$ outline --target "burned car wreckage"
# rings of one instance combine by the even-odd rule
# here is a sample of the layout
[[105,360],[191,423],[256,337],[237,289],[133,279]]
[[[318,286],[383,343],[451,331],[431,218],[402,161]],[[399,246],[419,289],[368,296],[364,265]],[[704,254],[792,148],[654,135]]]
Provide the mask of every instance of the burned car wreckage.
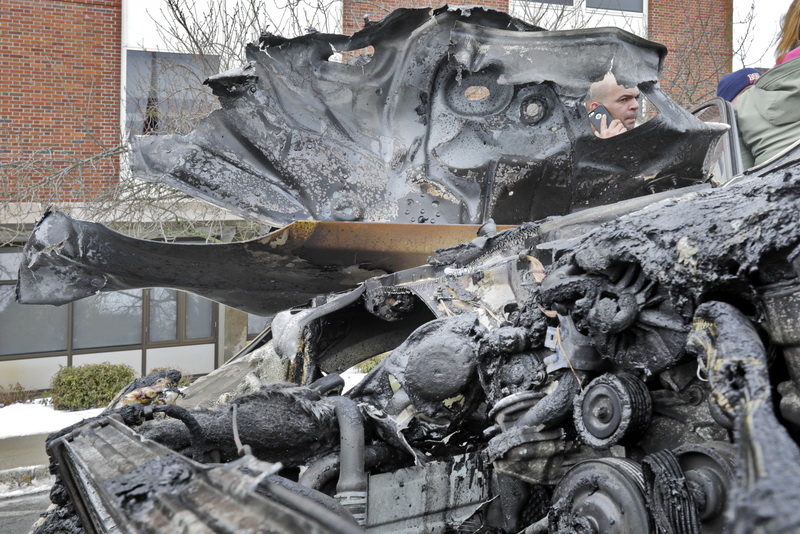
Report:
[[[134,240],[103,227],[51,212],[37,225],[26,249],[17,293],[21,302],[62,303],[103,291],[159,285],[186,289],[256,313],[277,313],[267,331],[238,357],[188,387],[175,404],[128,404],[52,435],[47,444],[57,478],[51,510],[37,532],[580,532],[789,532],[800,528],[800,327],[797,323],[800,267],[800,149],[738,176],[734,134],[718,122],[706,123],[675,105],[657,86],[665,48],[615,29],[546,32],[489,9],[400,10],[351,37],[316,34],[288,40],[269,35],[248,48],[250,66],[207,80],[223,105],[187,137],[140,139],[135,163],[142,172],[248,217],[287,227],[252,242],[222,245],[171,245]],[[590,84],[611,71],[622,85],[639,87],[659,114],[619,137],[603,141],[592,134],[583,104]],[[437,234],[455,239],[426,261],[407,263],[405,244]],[[343,394],[340,372],[381,353],[388,355],[358,385]],[[170,390],[175,378],[163,373],[130,386]],[[373,248],[360,228],[403,235]],[[331,54],[369,48],[372,55],[334,64]],[[467,240],[451,226],[476,234]],[[498,231],[492,223],[520,225]],[[339,238],[313,238],[325,230]]]

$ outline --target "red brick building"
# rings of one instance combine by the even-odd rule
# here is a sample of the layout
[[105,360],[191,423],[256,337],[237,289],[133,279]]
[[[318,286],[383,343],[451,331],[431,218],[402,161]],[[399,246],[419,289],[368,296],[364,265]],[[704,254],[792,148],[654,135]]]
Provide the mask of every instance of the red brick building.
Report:
[[[36,200],[84,201],[91,199],[118,176],[118,159],[113,157],[100,157],[104,152],[115,149],[120,143],[120,91],[122,20],[121,0],[83,0],[79,2],[59,0],[4,0],[0,6],[0,102],[0,199],[21,201]],[[66,170],[57,182],[41,189],[42,179],[60,170]]]
[[669,51],[662,78],[661,85],[676,101],[688,107],[695,105],[715,95],[717,80],[731,70],[733,7],[733,0],[693,0],[689,1],[649,0],[647,38],[666,45]]

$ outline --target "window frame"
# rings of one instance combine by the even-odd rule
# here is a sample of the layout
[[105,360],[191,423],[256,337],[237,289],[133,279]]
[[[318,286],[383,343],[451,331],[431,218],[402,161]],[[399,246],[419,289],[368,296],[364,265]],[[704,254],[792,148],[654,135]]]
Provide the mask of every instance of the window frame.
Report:
[[[589,10],[614,12],[618,12],[634,14],[640,14],[644,15],[645,11],[645,0],[585,0],[585,9]],[[628,2],[637,2],[637,1],[641,2],[641,8],[637,10],[620,7],[589,6],[589,2],[623,3]]]
[[202,99],[207,99],[212,110],[215,102],[207,92],[197,91],[197,87],[194,83],[176,86],[170,85],[178,73],[189,78],[193,76],[201,80],[218,73],[220,69],[220,58],[215,55],[206,55],[127,47],[125,51],[125,87],[122,95],[123,99],[124,115],[123,119],[124,129],[129,135],[144,135],[174,133],[173,128],[165,127],[163,120],[175,115],[175,106],[193,105]]
[[[142,356],[142,374],[147,368],[147,350],[196,345],[214,344],[214,354],[218,354],[219,344],[219,323],[220,307],[219,303],[209,299],[211,306],[211,337],[191,339],[186,337],[186,292],[177,290],[178,302],[177,311],[177,335],[175,340],[159,341],[149,341],[150,302],[151,294],[151,288],[142,288],[141,341],[135,344],[103,346],[78,349],[74,347],[75,317],[74,301],[64,305],[67,309],[67,330],[66,349],[62,350],[18,353],[14,354],[0,354],[0,361],[8,361],[63,356],[67,356],[67,365],[72,366],[75,355],[141,350]],[[16,249],[20,253],[23,247],[17,243],[10,246],[1,247],[0,254],[7,254],[9,249]],[[0,279],[0,286],[16,286],[17,278],[10,280]],[[214,361],[214,369],[219,365],[215,356]]]

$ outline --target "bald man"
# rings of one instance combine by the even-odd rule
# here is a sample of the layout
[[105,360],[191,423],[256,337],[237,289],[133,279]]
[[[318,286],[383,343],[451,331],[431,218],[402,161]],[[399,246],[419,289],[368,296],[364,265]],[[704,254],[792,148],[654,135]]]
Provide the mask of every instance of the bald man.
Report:
[[640,106],[639,102],[640,92],[637,87],[627,88],[617,83],[613,74],[608,72],[603,80],[593,83],[590,87],[589,96],[585,108],[590,112],[601,104],[608,109],[613,119],[610,124],[606,124],[606,117],[601,118],[600,130],[593,127],[596,137],[605,138],[613,137],[633,128],[637,119]]

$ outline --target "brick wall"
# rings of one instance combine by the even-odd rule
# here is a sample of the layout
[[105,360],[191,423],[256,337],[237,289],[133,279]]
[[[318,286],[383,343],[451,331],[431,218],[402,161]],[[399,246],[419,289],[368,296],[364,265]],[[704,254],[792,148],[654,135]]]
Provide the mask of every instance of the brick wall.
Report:
[[[715,95],[716,81],[730,70],[732,43],[732,0],[648,0],[648,39],[667,45],[669,51],[661,82],[662,86],[671,97],[684,106],[691,107]],[[343,30],[346,35],[362,29],[365,14],[373,21],[379,20],[397,7],[410,7],[437,6],[441,4],[411,0],[383,0],[373,1],[343,0]],[[508,12],[508,0],[494,0],[480,4]]]
[[661,78],[661,86],[675,100],[686,107],[691,107],[714,96],[717,82],[724,74],[730,72],[732,48],[732,23],[733,13],[732,0],[649,0],[648,39],[667,45],[669,52]]
[[[97,158],[99,154],[120,145],[120,113],[121,0],[3,0],[0,6],[0,148],[0,200],[78,201],[90,199],[118,177],[118,159],[114,157]],[[58,179],[48,184],[45,178],[59,172]]]
[[[343,33],[349,35],[362,29],[364,25],[364,15],[369,16],[370,21],[376,22],[382,19],[392,11],[398,8],[442,7],[446,2],[436,2],[413,0],[383,0],[371,1],[343,0]],[[502,11],[509,12],[509,0],[487,0],[480,2],[465,2],[461,4],[455,3],[450,5],[481,5]]]

